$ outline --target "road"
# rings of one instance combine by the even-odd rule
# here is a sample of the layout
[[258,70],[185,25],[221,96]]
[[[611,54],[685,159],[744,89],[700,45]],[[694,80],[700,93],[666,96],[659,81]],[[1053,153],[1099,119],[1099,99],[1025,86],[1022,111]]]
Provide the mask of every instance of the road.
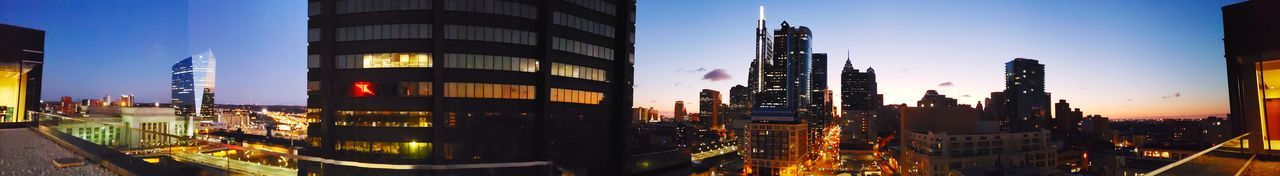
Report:
[[177,159],[221,169],[228,170],[238,175],[268,175],[291,176],[297,176],[297,170],[283,167],[264,165],[248,162],[196,153],[183,153],[174,153],[173,156]]

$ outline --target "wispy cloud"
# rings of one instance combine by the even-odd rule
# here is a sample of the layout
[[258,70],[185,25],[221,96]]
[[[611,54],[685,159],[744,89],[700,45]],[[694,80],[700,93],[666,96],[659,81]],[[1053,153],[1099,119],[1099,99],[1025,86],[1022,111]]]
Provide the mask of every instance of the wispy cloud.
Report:
[[938,87],[950,87],[954,85],[952,82],[943,82],[938,85]]
[[707,71],[707,69],[702,67],[695,69],[690,69],[680,68],[675,71],[677,73],[699,73]]
[[731,78],[731,77],[727,72],[722,69],[714,69],[703,76],[702,80],[708,80],[713,82],[718,81],[727,80]]
[[1176,98],[1177,98],[1181,96],[1181,93],[1179,92],[1175,92],[1173,95],[1165,96],[1160,97],[1163,99]]

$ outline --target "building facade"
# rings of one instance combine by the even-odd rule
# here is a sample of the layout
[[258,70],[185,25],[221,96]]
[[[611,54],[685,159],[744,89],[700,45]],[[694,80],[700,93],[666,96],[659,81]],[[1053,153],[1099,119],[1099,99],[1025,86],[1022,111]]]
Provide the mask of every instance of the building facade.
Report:
[[184,59],[175,64],[172,68],[171,103],[175,110],[176,115],[193,117],[195,119],[207,119],[213,117],[212,108],[215,102],[216,58],[210,50],[205,51]]
[[308,6],[308,108],[320,122],[309,126],[308,141],[313,145],[301,154],[340,161],[423,166],[412,169],[375,169],[353,166],[333,166],[328,163],[300,163],[299,174],[346,175],[548,175],[625,175],[626,135],[631,122],[632,102],[635,0],[381,0],[377,1],[311,0]]
[[1049,94],[1045,92],[1044,88],[1045,80],[1044,65],[1033,59],[1017,58],[1005,64],[1005,80],[1006,86],[1004,92],[1008,99],[1006,111],[1008,129],[1017,132],[1037,131],[1040,129],[1046,129],[1049,127],[1047,122],[1050,118],[1050,99]]
[[720,106],[723,104],[721,95],[719,91],[708,89],[704,89],[700,92],[699,109],[700,121],[710,129],[717,130],[724,130],[724,121],[721,114],[725,107]]
[[1280,1],[1255,1],[1237,3],[1223,7],[1224,50],[1227,69],[1231,115],[1230,120],[1234,129],[1234,136],[1247,134],[1248,148],[1251,153],[1274,155],[1280,154],[1280,88],[1271,85],[1280,85],[1280,41],[1280,21],[1274,20],[1280,17]]
[[0,75],[7,75],[0,79],[0,123],[24,123],[33,121],[25,112],[29,110],[37,110],[41,107],[40,98],[45,40],[45,31],[4,24],[0,24],[0,46]]

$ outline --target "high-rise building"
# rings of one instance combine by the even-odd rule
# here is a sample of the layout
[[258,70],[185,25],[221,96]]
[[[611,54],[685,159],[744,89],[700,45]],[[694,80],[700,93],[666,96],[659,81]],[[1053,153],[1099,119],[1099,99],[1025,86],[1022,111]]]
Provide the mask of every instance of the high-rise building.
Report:
[[1080,126],[1083,119],[1083,113],[1077,108],[1073,110],[1070,105],[1066,100],[1060,99],[1059,103],[1055,103],[1055,107],[1053,125],[1051,129],[1052,137],[1058,139],[1072,138],[1079,137],[1083,134],[1083,132]]
[[0,123],[23,122],[29,122],[34,120],[26,116],[25,112],[32,109],[37,110],[41,107],[40,100],[43,60],[44,62],[45,31],[4,24],[0,24],[0,69],[0,89],[10,91],[0,91]]
[[626,175],[628,151],[624,149],[631,120],[626,118],[632,114],[633,59],[636,2],[632,0],[501,1],[497,0],[380,0],[376,1],[310,0],[308,7],[308,85],[308,108],[315,109],[322,122],[310,124],[308,138],[312,145],[301,154],[336,161],[431,167],[403,167],[413,169],[376,169],[357,166],[307,162],[299,163],[299,174],[342,175],[529,175]]
[[742,85],[736,85],[730,89],[729,107],[730,109],[747,110],[752,106],[751,99],[751,93],[750,89]]
[[840,114],[844,121],[842,124],[842,130],[846,135],[842,136],[841,140],[857,143],[866,143],[875,141],[877,137],[875,134],[875,122],[882,103],[879,97],[874,69],[868,68],[865,73],[852,66],[851,57],[847,57],[840,78],[841,86],[840,95],[842,100]]
[[833,101],[826,97],[823,96],[823,91],[828,90],[827,63],[827,53],[812,53],[811,69],[810,94],[811,101],[810,103],[810,109],[815,115],[816,113],[815,119],[828,119],[832,116],[825,114],[830,114],[829,107],[824,103],[828,101]]
[[688,113],[683,101],[676,101],[674,107],[674,111],[673,118],[677,121],[689,121],[692,119],[688,119]]
[[700,92],[699,111],[700,121],[710,129],[714,129],[723,130],[722,117],[721,113],[724,107],[721,107],[723,101],[719,91],[708,89],[704,89]]
[[1017,132],[1037,131],[1040,129],[1048,129],[1047,123],[1050,118],[1050,95],[1045,92],[1044,65],[1033,59],[1017,58],[1005,64],[1005,80],[1006,86],[1004,92],[1008,99],[1006,113],[1008,120],[1008,129]]
[[807,160],[813,157],[809,143],[818,137],[808,135],[815,133],[814,124],[808,123],[815,117],[810,110],[812,59],[811,46],[812,32],[805,26],[791,26],[788,22],[783,22],[780,29],[774,30],[771,41],[765,38],[763,7],[761,7],[761,15],[757,30],[757,58],[754,62],[758,88],[755,92],[751,114],[751,122],[747,126],[743,152],[747,167],[753,175],[777,175],[789,169],[798,169]]
[[[205,51],[181,60],[172,67],[171,104],[175,109],[175,115],[191,117],[194,119],[207,119],[213,117],[212,108],[215,102],[216,58],[210,49]],[[103,100],[109,102],[109,100]]]

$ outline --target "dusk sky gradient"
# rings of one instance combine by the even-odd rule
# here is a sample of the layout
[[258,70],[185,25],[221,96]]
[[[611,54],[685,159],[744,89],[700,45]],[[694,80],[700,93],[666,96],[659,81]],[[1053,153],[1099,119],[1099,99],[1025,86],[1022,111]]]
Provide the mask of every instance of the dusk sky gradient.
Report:
[[[1220,7],[1240,0],[1171,1],[769,1],[764,3],[769,30],[776,29],[782,21],[809,27],[814,33],[814,51],[830,53],[828,82],[832,91],[839,92],[839,73],[849,50],[855,67],[862,70],[872,66],[877,72],[880,92],[885,95],[886,103],[912,105],[930,88],[970,105],[1003,88],[1003,63],[1018,57],[1037,59],[1046,65],[1046,88],[1055,102],[1063,98],[1086,113],[1122,118],[1223,114],[1228,110]],[[170,66],[197,51],[212,49],[218,60],[217,100],[219,104],[305,104],[306,3],[302,1],[124,1],[0,0],[0,22],[47,31],[45,74],[42,100],[54,100],[58,97],[99,98],[104,95],[136,94],[139,102],[168,102]],[[638,3],[635,105],[655,108],[669,114],[675,101],[684,100],[691,111],[696,111],[698,91],[705,88],[721,91],[726,97],[730,86],[746,83],[747,70],[752,57],[759,1],[715,0],[642,0]],[[724,70],[707,79],[703,76],[717,69]]]

